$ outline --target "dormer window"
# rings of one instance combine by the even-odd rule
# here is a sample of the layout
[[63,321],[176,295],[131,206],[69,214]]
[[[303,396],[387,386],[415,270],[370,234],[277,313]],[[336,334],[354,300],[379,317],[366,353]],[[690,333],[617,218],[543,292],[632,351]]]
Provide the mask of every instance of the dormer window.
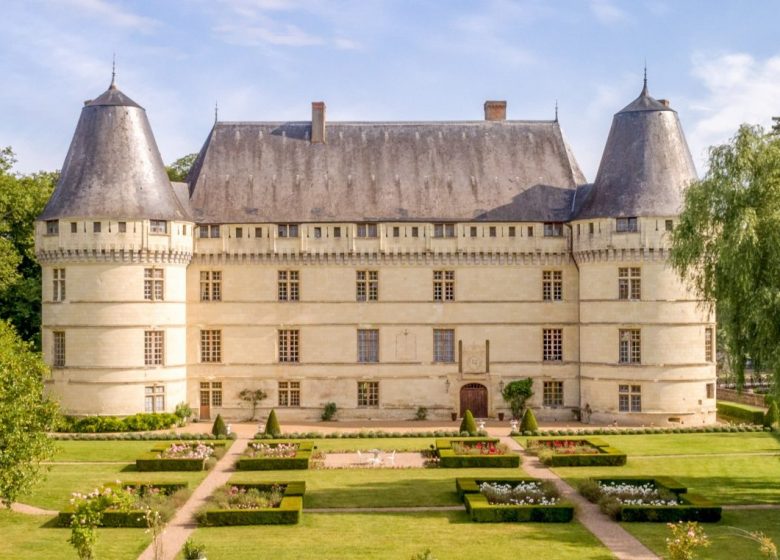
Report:
[[167,234],[167,221],[163,220],[150,220],[150,233],[155,234]]
[[618,233],[631,232],[638,232],[638,222],[636,217],[628,217],[624,218],[616,218],[616,230]]
[[93,233],[101,233],[101,222],[93,222]]
[[278,237],[283,238],[297,238],[299,235],[298,231],[299,229],[298,224],[278,224]]
[[558,222],[549,222],[544,224],[544,237],[563,237],[563,224]]
[[374,238],[378,237],[378,231],[377,224],[369,223],[363,223],[357,225],[357,237],[362,238]]
[[434,224],[434,238],[451,238],[455,237],[455,224],[444,224],[440,223],[438,224]]
[[47,220],[46,223],[46,235],[58,235],[59,231],[59,220]]

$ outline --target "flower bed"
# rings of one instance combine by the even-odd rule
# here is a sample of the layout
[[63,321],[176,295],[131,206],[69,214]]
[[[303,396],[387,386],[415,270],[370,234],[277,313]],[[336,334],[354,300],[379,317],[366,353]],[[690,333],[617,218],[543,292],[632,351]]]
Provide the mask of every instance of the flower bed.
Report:
[[209,497],[207,504],[197,515],[199,525],[206,526],[262,525],[269,524],[297,524],[301,518],[303,506],[303,496],[305,492],[305,481],[261,483],[246,483],[238,482],[230,483],[222,487]]
[[473,438],[464,437],[460,438],[435,439],[435,450],[439,460],[439,466],[443,468],[517,468],[520,464],[520,456],[510,452],[506,447],[501,445],[497,438]]
[[[101,526],[106,527],[141,528],[147,527],[145,513],[149,508],[159,511],[163,521],[168,521],[178,508],[182,506],[191,493],[186,482],[178,483],[120,482],[105,484],[105,491],[113,492],[117,507],[110,507],[104,511],[102,515]],[[62,527],[69,527],[74,510],[69,507],[58,513],[57,524]],[[129,509],[120,510],[117,505],[121,503],[127,504]],[[79,495],[74,493],[74,499]]]
[[527,478],[456,478],[456,488],[472,520],[476,522],[570,522],[573,518],[574,509],[572,505],[561,501],[558,491],[550,482]]
[[530,452],[535,453],[544,464],[553,467],[580,466],[618,466],[625,465],[627,459],[626,454],[619,450],[610,446],[607,442],[597,438],[578,438],[556,438],[528,439],[527,448]]
[[247,449],[238,461],[236,467],[240,470],[295,470],[308,469],[311,456],[314,447],[313,442],[309,441],[292,442],[288,440],[255,440],[248,445]]
[[227,452],[227,441],[188,441],[187,442],[165,443],[156,446],[149,452],[136,459],[136,467],[138,471],[197,471],[209,468]]
[[720,520],[722,509],[703,497],[688,493],[686,488],[673,479],[661,477],[657,478],[625,478],[593,479],[583,482],[580,486],[580,493],[590,501],[599,504],[600,509],[616,521],[639,522],[672,522],[685,521],[716,522]]

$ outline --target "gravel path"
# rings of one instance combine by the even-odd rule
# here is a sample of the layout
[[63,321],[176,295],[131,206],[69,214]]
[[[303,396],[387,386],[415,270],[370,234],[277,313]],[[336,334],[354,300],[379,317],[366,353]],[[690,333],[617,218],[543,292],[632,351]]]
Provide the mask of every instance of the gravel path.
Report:
[[60,512],[57,511],[44,509],[34,506],[17,502],[11,504],[11,510],[15,512],[28,515],[45,516],[51,516],[56,515]]

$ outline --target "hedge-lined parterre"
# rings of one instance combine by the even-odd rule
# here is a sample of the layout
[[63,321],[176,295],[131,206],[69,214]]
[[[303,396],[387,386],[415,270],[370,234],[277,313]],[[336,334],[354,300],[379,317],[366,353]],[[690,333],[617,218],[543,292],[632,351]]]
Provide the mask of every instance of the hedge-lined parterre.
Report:
[[147,453],[136,459],[136,467],[138,471],[200,471],[211,467],[220,458],[225,454],[232,441],[220,440],[210,441],[183,441],[175,443],[160,444],[155,446]]
[[536,522],[553,523],[568,522],[573,519],[574,509],[572,505],[561,501],[558,491],[551,482],[525,477],[484,477],[482,478],[456,478],[456,489],[471,519],[476,522]]
[[249,443],[246,449],[236,464],[237,470],[303,470],[309,468],[309,463],[314,446],[313,441],[301,441],[295,442],[287,440],[265,440],[255,440]]
[[272,524],[297,524],[301,519],[303,507],[303,497],[305,493],[305,481],[287,481],[259,483],[248,483],[238,481],[229,483],[215,491],[208,499],[207,503],[195,516],[201,526],[267,525]]
[[516,468],[520,466],[520,457],[511,451],[496,438],[472,437],[457,437],[457,438],[435,439],[435,451],[439,461],[439,466],[443,468]]
[[536,454],[545,465],[553,467],[603,466],[621,466],[626,464],[627,457],[625,453],[611,446],[606,441],[592,437],[568,437],[564,438],[551,438],[529,439],[526,446],[529,452]]

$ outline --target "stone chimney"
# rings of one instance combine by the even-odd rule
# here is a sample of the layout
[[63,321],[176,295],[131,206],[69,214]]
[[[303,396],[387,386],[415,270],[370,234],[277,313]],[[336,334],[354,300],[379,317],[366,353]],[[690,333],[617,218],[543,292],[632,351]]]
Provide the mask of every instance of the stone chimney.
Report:
[[484,103],[485,121],[506,121],[506,110],[507,102],[505,101],[489,100]]
[[321,101],[317,102],[312,102],[311,137],[311,143],[326,143],[325,112],[325,103]]
[[670,101],[667,99],[659,99],[658,101],[665,107],[669,107],[670,105]]

